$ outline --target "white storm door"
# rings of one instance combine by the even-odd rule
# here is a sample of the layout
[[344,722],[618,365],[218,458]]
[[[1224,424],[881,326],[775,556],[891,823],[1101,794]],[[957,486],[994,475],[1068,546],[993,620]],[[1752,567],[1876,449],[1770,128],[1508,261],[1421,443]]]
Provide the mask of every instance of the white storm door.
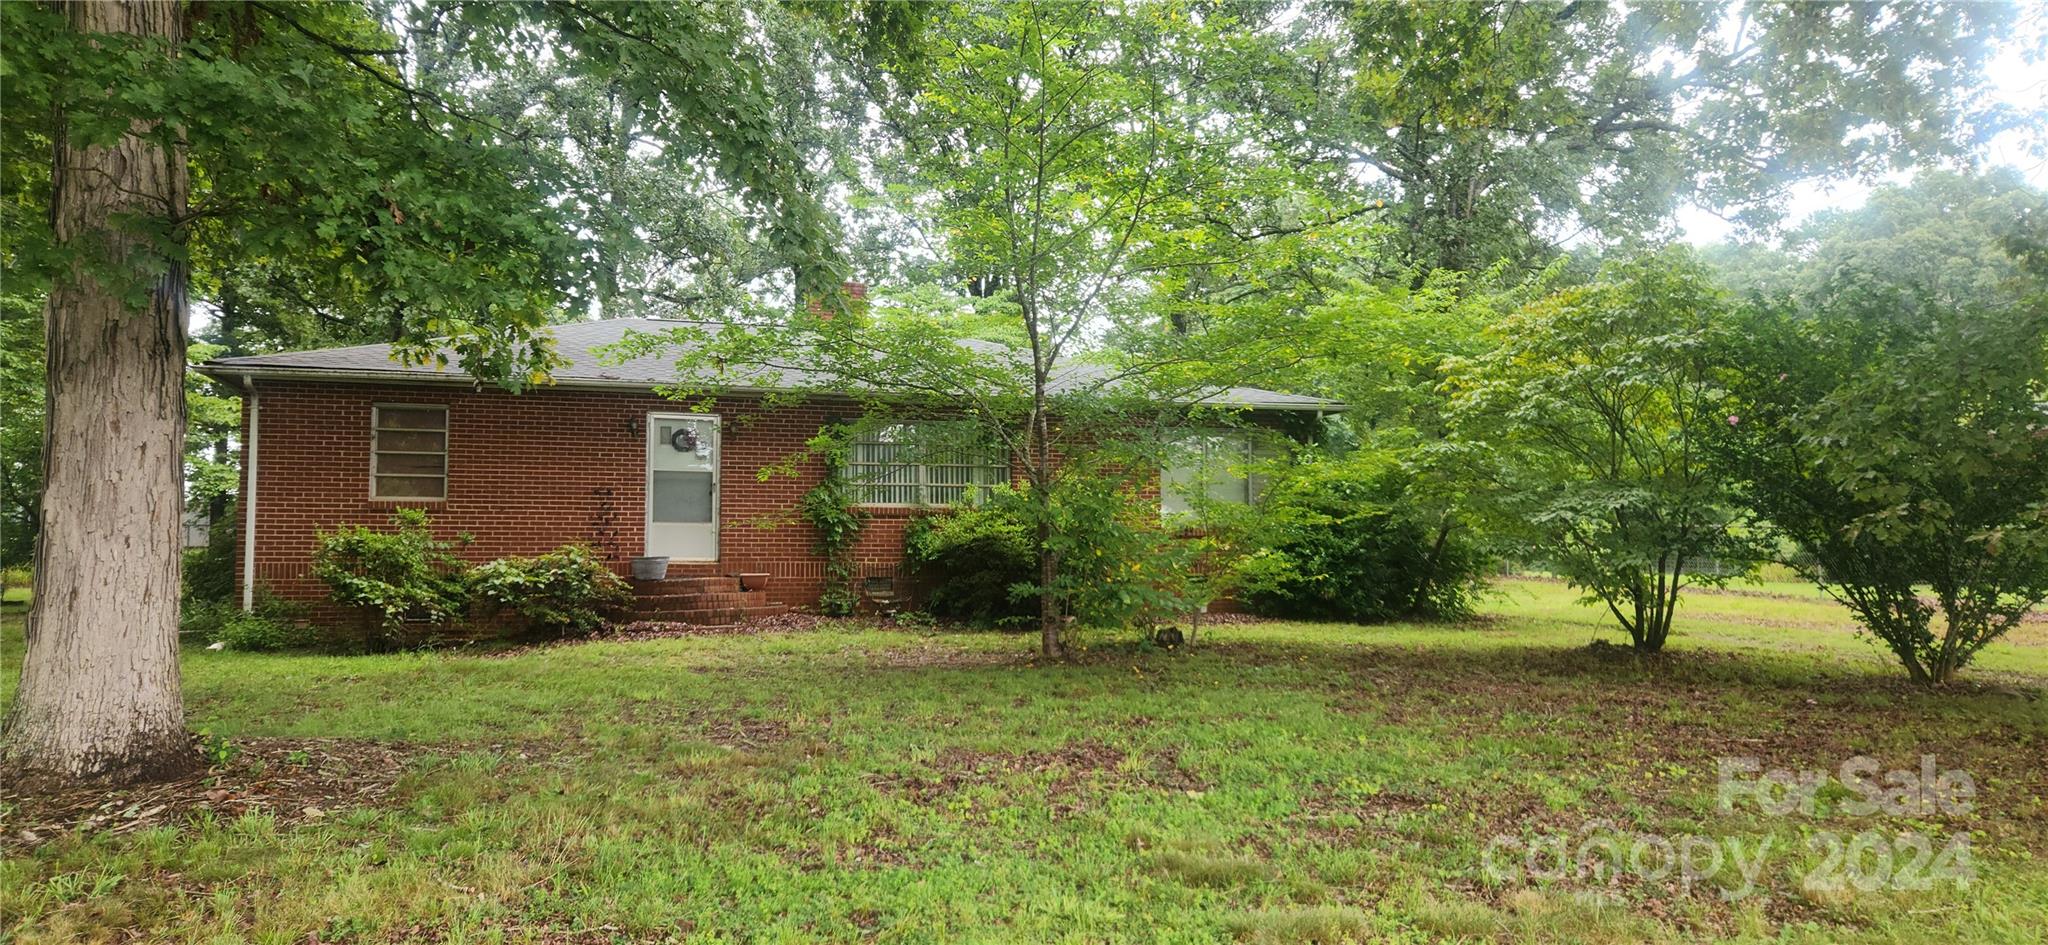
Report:
[[719,424],[716,416],[654,413],[647,418],[647,487],[646,556],[666,556],[678,561],[716,561],[718,557],[718,495],[720,456]]

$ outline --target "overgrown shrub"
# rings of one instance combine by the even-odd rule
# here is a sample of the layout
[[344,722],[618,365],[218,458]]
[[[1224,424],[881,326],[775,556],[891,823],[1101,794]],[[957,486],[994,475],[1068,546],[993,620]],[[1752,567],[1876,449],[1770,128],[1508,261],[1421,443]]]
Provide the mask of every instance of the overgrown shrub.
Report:
[[1261,549],[1245,560],[1244,598],[1257,611],[1268,615],[1370,622],[1406,618],[1454,618],[1469,614],[1473,597],[1483,583],[1488,557],[1456,518],[1414,498],[1414,478],[1390,453],[1360,452],[1344,458],[1304,463],[1276,478],[1269,487],[1249,542]]
[[302,624],[303,613],[299,608],[260,594],[254,612],[245,612],[233,604],[216,601],[191,602],[184,605],[181,615],[180,634],[201,643],[220,642],[235,650],[267,652],[311,647],[319,642],[317,632]]
[[539,557],[504,557],[475,568],[469,575],[470,591],[478,605],[495,613],[517,615],[528,631],[553,636],[583,635],[599,631],[631,602],[631,593],[628,584],[590,547],[572,543]]
[[188,602],[181,607],[179,629],[182,642],[211,642],[217,638],[220,627],[240,609],[223,602]]
[[265,652],[306,648],[317,642],[314,633],[309,629],[301,627],[294,621],[253,613],[236,611],[221,624],[214,638],[234,650]]
[[239,542],[239,530],[229,517],[215,523],[209,532],[207,545],[202,548],[186,549],[182,562],[182,595],[186,602],[224,602],[235,598],[235,558]]
[[996,626],[1028,626],[1036,618],[1037,600],[1027,594],[1037,581],[1030,526],[1008,504],[991,503],[978,507],[967,507],[911,519],[905,530],[906,562],[925,585],[923,607],[932,616]]
[[[1051,547],[1059,561],[1051,591],[1061,612],[1088,626],[1124,626],[1171,618],[1197,608],[1194,574],[1196,544],[1177,539],[1162,526],[1155,506],[1131,494],[1124,483],[1111,477],[1074,474],[1056,484],[1051,497]],[[933,615],[1005,626],[1028,626],[1037,620],[1040,582],[1035,551],[1034,512],[1028,492],[998,487],[978,506],[955,509],[915,521],[906,533],[906,559],[926,585],[926,607]]]
[[1063,475],[1053,490],[1051,545],[1060,562],[1053,589],[1064,610],[1083,625],[1110,627],[1151,625],[1190,613],[1208,601],[1197,574],[1198,556],[1212,546],[1207,542],[1183,538],[1164,526],[1156,503],[1133,493],[1128,482],[1102,471],[1075,469],[1075,475]]
[[374,648],[422,643],[409,628],[415,622],[432,627],[443,626],[465,615],[468,601],[464,563],[451,552],[452,544],[434,539],[428,514],[418,509],[400,509],[391,516],[392,530],[382,531],[362,526],[348,526],[320,534],[313,558],[313,573],[330,587],[334,601],[364,613],[371,622],[369,644]]

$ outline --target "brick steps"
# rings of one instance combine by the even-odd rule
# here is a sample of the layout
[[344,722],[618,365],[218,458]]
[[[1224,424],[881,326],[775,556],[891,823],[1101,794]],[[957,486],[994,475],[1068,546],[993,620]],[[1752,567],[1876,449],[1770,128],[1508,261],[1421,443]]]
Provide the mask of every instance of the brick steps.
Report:
[[669,578],[652,581],[634,581],[633,586],[636,595],[669,595],[699,593],[742,593],[738,579],[730,576],[697,576]]
[[787,612],[788,606],[769,602],[766,591],[742,591],[736,577],[712,577],[671,578],[655,581],[635,582],[633,612],[639,619],[713,626],[730,625],[752,617],[771,616]]
[[766,593],[731,592],[724,593],[645,594],[637,595],[634,602],[636,610],[662,610],[701,609],[726,606],[745,606],[766,603]]

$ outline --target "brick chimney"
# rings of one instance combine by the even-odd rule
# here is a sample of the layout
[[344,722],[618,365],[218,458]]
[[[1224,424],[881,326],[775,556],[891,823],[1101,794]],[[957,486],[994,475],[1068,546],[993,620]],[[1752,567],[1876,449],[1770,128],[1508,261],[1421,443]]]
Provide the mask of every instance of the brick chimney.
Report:
[[[854,281],[842,282],[842,290],[852,306],[856,306],[864,301],[868,288],[865,283]],[[836,313],[827,307],[822,299],[814,298],[807,303],[810,313],[822,320],[830,320]]]

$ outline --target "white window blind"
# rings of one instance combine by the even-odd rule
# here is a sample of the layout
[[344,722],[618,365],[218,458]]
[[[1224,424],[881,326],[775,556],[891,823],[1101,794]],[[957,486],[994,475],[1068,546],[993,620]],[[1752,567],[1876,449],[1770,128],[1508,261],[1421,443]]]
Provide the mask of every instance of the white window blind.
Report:
[[982,499],[992,487],[1009,482],[1010,470],[1005,452],[969,422],[921,422],[892,424],[856,434],[843,473],[860,503],[871,505],[950,505]]

